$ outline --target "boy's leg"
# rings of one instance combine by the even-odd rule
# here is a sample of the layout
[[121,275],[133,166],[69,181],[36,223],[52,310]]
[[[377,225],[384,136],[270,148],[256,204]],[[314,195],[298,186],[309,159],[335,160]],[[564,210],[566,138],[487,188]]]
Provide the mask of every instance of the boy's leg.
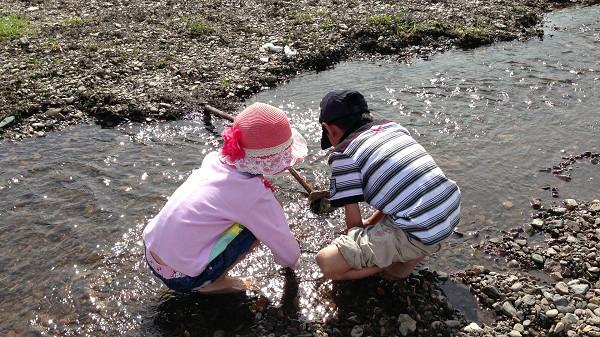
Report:
[[398,262],[394,263],[382,271],[382,277],[390,279],[395,279],[395,280],[407,278],[414,270],[415,268],[425,257],[418,258],[405,262]]
[[347,280],[364,278],[381,272],[383,269],[376,266],[359,269],[354,269],[348,264],[336,245],[329,245],[317,253],[316,260],[324,276],[327,278],[335,280]]

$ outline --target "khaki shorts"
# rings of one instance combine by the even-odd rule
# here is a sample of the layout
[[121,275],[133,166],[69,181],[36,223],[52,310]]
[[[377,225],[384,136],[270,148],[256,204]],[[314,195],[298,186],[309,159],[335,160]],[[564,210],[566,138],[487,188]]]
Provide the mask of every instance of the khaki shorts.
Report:
[[409,236],[393,222],[390,218],[386,216],[378,223],[374,225],[366,227],[355,227],[349,230],[347,234],[339,237],[333,241],[348,264],[354,269],[360,269],[368,267],[377,266],[381,268],[385,268],[396,262],[405,262],[433,254],[441,249],[441,244],[425,245],[416,239]]

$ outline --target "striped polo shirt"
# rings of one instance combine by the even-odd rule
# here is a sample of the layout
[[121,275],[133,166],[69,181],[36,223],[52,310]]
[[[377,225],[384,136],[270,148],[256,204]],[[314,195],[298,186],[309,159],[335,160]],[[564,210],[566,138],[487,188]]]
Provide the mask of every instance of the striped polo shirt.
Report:
[[330,182],[330,197],[331,205],[337,207],[352,203],[364,201],[392,218],[396,224],[411,236],[430,246],[448,237],[460,220],[460,190],[455,182],[447,178],[424,148],[411,137],[407,129],[391,121],[374,121],[363,126],[351,134],[336,146],[329,158],[329,165],[332,171]]

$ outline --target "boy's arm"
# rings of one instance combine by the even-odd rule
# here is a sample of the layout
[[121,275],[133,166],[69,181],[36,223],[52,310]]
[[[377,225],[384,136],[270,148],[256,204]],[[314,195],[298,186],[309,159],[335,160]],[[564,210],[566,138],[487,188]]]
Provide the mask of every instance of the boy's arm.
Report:
[[361,213],[360,208],[358,203],[354,203],[350,204],[347,204],[344,206],[345,210],[345,219],[346,225],[348,230],[354,227],[361,227],[363,226],[363,222]]
[[379,210],[375,210],[375,212],[368,218],[362,221],[362,223],[364,226],[368,226],[373,225],[379,222],[385,215],[386,214]]

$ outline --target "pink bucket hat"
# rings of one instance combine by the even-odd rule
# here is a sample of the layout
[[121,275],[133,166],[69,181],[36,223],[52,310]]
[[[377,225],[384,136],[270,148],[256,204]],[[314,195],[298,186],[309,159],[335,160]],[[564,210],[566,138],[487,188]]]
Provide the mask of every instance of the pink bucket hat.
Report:
[[235,166],[238,170],[254,174],[274,175],[299,162],[307,153],[306,141],[296,130],[291,128],[288,119],[283,111],[270,105],[262,103],[254,103],[246,108],[235,118],[232,126],[225,129],[222,134],[224,142],[221,152],[222,159],[225,163]]

